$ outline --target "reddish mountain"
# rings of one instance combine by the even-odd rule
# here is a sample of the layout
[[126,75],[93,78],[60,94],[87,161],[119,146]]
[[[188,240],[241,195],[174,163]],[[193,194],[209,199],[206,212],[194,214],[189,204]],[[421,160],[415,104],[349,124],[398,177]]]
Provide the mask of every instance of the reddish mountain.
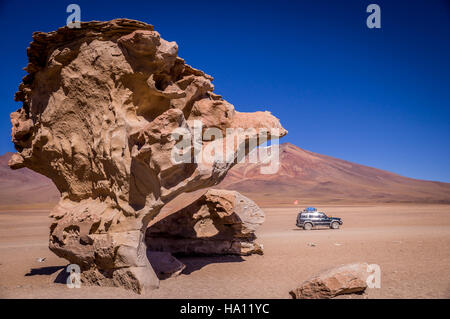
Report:
[[[280,144],[280,168],[276,174],[266,175],[260,173],[261,164],[244,163],[236,165],[228,174],[223,182],[215,187],[236,190],[253,199],[262,205],[292,205],[295,199],[301,204],[330,203],[377,203],[400,202],[423,203],[450,203],[450,183],[427,181],[408,178],[389,172],[310,152],[288,143]],[[59,192],[49,179],[28,169],[12,170],[6,165],[12,153],[7,153],[0,157],[0,206],[18,205],[40,203],[55,203],[59,197]],[[183,194],[183,198],[188,201],[205,191],[199,191],[192,194]]]
[[25,168],[18,170],[11,170],[7,164],[12,154],[13,153],[6,153],[0,157],[0,206],[14,206],[18,205],[55,203],[58,201],[60,194],[50,179],[31,170]]
[[450,203],[450,183],[427,181],[408,178],[386,171],[357,164],[304,150],[292,144],[286,143],[280,145],[280,167],[278,173],[271,175],[264,175],[260,173],[261,164],[238,164],[230,171],[220,186],[224,188],[237,190],[261,203],[292,204],[294,200],[304,203],[337,203],[341,202],[350,203],[403,202],[426,203]]

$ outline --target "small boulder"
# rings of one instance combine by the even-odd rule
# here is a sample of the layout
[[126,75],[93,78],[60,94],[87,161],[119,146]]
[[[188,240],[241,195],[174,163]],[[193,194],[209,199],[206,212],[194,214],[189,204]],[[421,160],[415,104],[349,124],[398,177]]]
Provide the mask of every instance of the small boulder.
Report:
[[366,281],[369,274],[367,271],[369,264],[360,262],[361,263],[346,264],[317,274],[302,283],[301,285],[290,292],[291,296],[295,299],[327,299],[335,297],[339,295],[357,293],[363,293],[367,287]]

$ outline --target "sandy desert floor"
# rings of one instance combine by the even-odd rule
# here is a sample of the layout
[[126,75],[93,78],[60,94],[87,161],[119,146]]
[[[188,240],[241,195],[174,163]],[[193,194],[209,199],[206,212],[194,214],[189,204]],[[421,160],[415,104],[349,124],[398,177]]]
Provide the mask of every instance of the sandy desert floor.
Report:
[[[381,289],[367,289],[366,295],[351,298],[450,298],[450,205],[382,205],[377,206],[318,206],[330,215],[342,217],[345,225],[339,230],[326,229],[306,231],[295,228],[295,219],[298,208],[265,208],[266,221],[258,231],[259,241],[264,245],[265,256],[205,258],[180,258],[187,266],[186,272],[178,277],[161,281],[160,288],[144,295],[139,295],[117,288],[91,287],[85,286],[78,289],[68,289],[61,281],[66,261],[55,256],[47,247],[49,222],[47,210],[0,211],[0,298],[290,298],[288,292],[299,283],[321,270],[341,264],[359,261],[378,264],[381,268]],[[37,262],[38,257],[46,257],[44,262]]]

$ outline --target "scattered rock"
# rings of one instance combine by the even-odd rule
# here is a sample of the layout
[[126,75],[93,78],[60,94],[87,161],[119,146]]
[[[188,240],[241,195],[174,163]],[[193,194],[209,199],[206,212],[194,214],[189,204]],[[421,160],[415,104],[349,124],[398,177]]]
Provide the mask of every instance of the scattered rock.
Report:
[[307,245],[311,247],[316,247],[316,244],[314,243],[308,243]]
[[264,221],[265,217],[264,212],[251,200],[235,191],[211,189],[190,205],[152,225],[147,229],[146,242],[150,250],[171,252],[175,254],[194,255],[221,255],[232,254],[239,255],[262,254],[264,249],[256,241],[255,231]]
[[[236,162],[242,146],[247,140],[256,140],[261,133],[273,128],[279,131],[268,138],[283,137],[287,132],[270,112],[240,113],[229,103],[213,92],[212,77],[190,66],[179,56],[177,43],[164,40],[149,24],[129,19],[117,19],[104,22],[81,22],[81,28],[70,29],[66,26],[49,33],[35,32],[27,52],[29,63],[25,69],[27,73],[15,95],[15,100],[22,103],[22,108],[11,114],[12,140],[18,152],[12,156],[8,166],[14,169],[26,167],[52,179],[61,194],[61,199],[51,213],[49,248],[57,255],[80,267],[82,283],[109,286],[121,286],[139,293],[158,287],[159,281],[146,256],[145,231],[149,221],[158,215],[163,206],[182,193],[212,186],[220,182]],[[204,127],[214,127],[223,131],[223,137],[214,139],[195,139],[196,145],[203,147],[234,144],[226,155],[227,161],[176,163],[172,161],[172,151],[178,142],[171,134],[176,130],[185,132],[189,138],[194,139],[194,120],[201,121]],[[227,128],[243,128],[230,136]],[[244,151],[243,157],[256,146],[252,143]],[[238,139],[237,143],[226,143],[227,139]],[[255,144],[264,142],[259,138]]]
[[363,293],[367,287],[366,281],[369,274],[367,271],[368,263],[354,263],[337,267],[320,273],[303,282],[299,287],[289,292],[294,299],[328,299],[342,294]]
[[40,257],[35,260],[40,263],[41,263],[45,261],[47,259],[44,257]]

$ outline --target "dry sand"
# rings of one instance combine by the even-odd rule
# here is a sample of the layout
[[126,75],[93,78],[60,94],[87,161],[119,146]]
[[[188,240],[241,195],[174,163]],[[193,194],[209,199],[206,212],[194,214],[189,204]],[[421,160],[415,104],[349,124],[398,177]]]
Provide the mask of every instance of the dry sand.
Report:
[[[0,212],[0,298],[7,298],[290,298],[288,291],[318,271],[344,263],[363,261],[379,264],[382,272],[380,289],[368,289],[366,294],[357,298],[450,298],[450,205],[385,205],[381,206],[320,206],[327,214],[344,218],[344,226],[339,230],[328,229],[304,231],[295,227],[297,207],[265,208],[266,221],[257,233],[265,250],[265,256],[205,258],[179,258],[188,265],[185,275],[161,281],[160,288],[144,295],[138,295],[120,288],[84,287],[69,290],[64,283],[55,283],[56,279],[62,277],[66,261],[55,256],[47,247],[49,223],[48,210],[9,210]],[[46,257],[44,262],[36,262],[37,257]],[[315,243],[314,248],[307,243]]]

